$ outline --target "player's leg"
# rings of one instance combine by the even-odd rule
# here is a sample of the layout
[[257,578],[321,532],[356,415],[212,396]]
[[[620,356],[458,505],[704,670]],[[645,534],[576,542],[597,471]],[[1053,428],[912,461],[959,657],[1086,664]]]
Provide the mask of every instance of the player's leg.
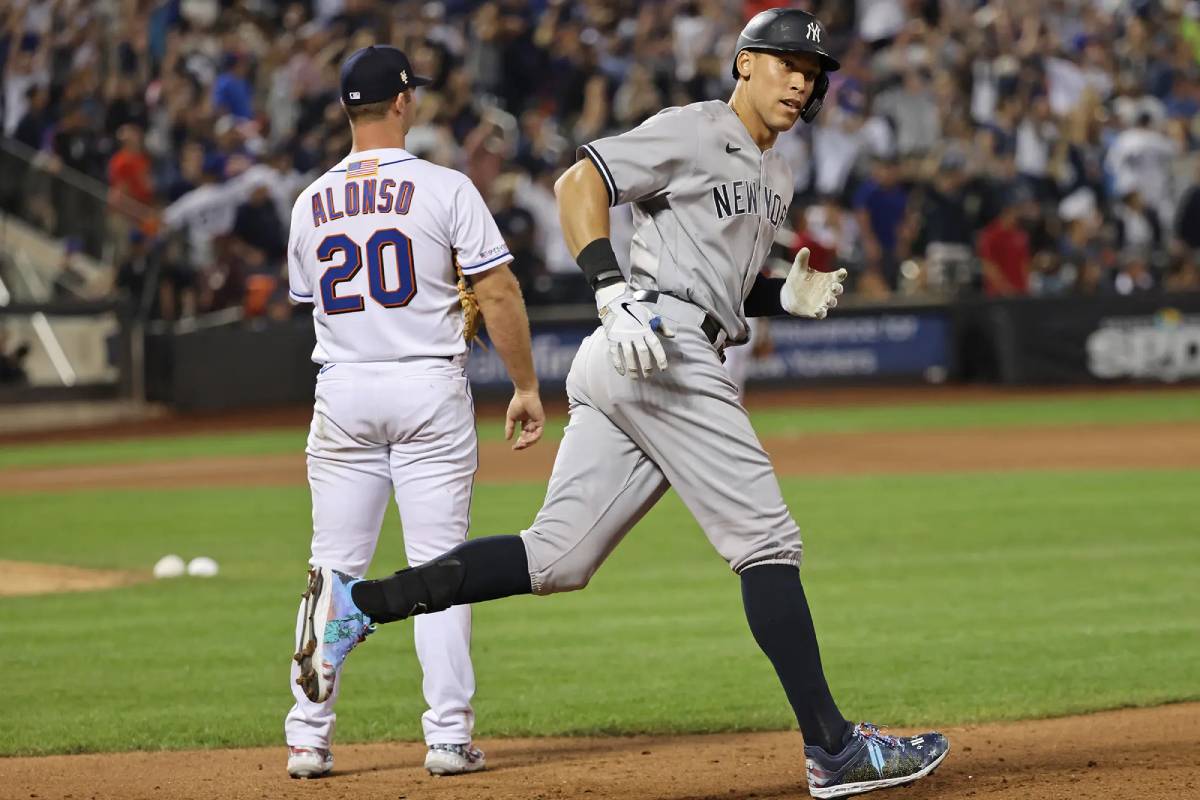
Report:
[[[402,523],[405,548],[409,565],[415,568],[466,542],[473,477],[479,463],[473,409],[465,377],[449,375],[408,382],[405,393],[418,396],[425,415],[421,424],[399,435],[391,447],[391,473]],[[414,623],[415,648],[423,671],[423,691],[428,707],[421,720],[427,745],[469,746],[475,718],[470,704],[476,685],[470,654],[471,606],[459,605],[437,613],[420,616]],[[474,771],[483,767],[482,757],[474,759],[446,750],[444,758],[462,765],[449,771]]]
[[[386,444],[371,444],[355,423],[356,392],[346,376],[320,378],[307,449],[307,469],[312,498],[313,531],[310,564],[315,568],[326,567],[358,578],[365,573],[372,559],[381,523],[392,489]],[[330,696],[322,702],[311,701],[296,682],[301,666],[293,660],[290,683],[296,702],[285,719],[285,733],[289,746],[328,751],[336,719],[334,711],[338,685],[335,680]],[[297,641],[301,636],[305,622],[305,603],[302,599],[297,616]]]
[[589,376],[598,368],[609,369],[603,337],[591,336],[580,348],[568,377],[567,390],[572,402],[570,420],[559,448],[544,503],[533,524],[519,536],[494,536],[473,540],[418,568],[403,571],[385,580],[359,582],[350,589],[355,603],[376,622],[388,622],[458,604],[479,602],[524,593],[548,594],[582,588],[627,532],[665,492],[667,484],[661,472],[597,406],[589,393],[593,382]]
[[614,421],[657,463],[717,549],[741,577],[747,617],[756,640],[775,667],[807,742],[837,747],[850,728],[834,702],[824,677],[813,624],[798,573],[801,549],[800,532],[786,506],[773,468],[717,355],[697,328],[682,327],[668,344],[671,370],[648,381],[630,381],[614,374],[608,383],[614,400]]
[[547,594],[583,588],[620,541],[669,487],[659,469],[602,413],[589,405],[575,404],[557,454],[544,505],[529,528],[517,536],[494,536],[473,540],[416,569],[405,570],[387,579],[357,582],[351,590],[355,603],[376,622],[389,622],[463,603],[474,603],[525,593]]
[[696,327],[679,326],[674,339],[664,341],[671,369],[646,381],[629,381],[608,370],[596,370],[592,388],[597,396],[605,396],[612,420],[656,463],[702,526],[711,542],[740,576],[747,619],[756,640],[773,665],[795,713],[806,743],[810,792],[819,797],[834,797],[909,782],[930,773],[945,756],[948,746],[943,736],[933,733],[907,738],[886,737],[870,725],[851,726],[838,709],[824,676],[813,621],[799,576],[800,533],[786,506],[774,471],[714,350]]

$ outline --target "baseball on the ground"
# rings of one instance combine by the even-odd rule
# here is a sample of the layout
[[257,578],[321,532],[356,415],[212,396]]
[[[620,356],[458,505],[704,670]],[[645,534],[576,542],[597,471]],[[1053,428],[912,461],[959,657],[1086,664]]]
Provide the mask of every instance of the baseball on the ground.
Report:
[[218,574],[219,568],[217,562],[209,557],[201,556],[192,559],[187,565],[187,572],[189,576],[204,577],[212,577]]
[[185,562],[179,555],[173,554],[168,554],[159,559],[155,564],[153,568],[153,573],[154,577],[159,579],[180,577],[185,571]]

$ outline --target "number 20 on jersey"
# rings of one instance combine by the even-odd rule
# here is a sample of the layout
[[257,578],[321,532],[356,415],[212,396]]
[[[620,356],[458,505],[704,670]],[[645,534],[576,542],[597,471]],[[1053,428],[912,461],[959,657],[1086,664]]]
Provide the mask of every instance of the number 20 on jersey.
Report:
[[[369,293],[373,301],[386,308],[396,308],[406,306],[416,294],[416,280],[411,239],[394,227],[376,230],[365,243],[365,259],[368,273]],[[342,254],[342,264],[328,267],[319,280],[323,307],[326,314],[354,313],[364,310],[365,302],[361,294],[337,294],[337,286],[354,278],[363,267],[364,247],[343,233],[326,236],[316,248],[319,262],[332,263],[338,254]],[[388,290],[384,272],[389,249],[397,272],[396,288]]]

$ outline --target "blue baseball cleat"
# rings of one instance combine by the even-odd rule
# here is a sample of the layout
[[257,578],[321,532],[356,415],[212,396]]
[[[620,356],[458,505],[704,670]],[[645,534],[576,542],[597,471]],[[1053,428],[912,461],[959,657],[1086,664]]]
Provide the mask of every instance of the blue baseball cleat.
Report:
[[831,756],[818,746],[805,747],[807,774],[810,795],[819,798],[835,798],[906,784],[927,776],[942,762],[949,750],[948,740],[941,733],[931,732],[912,737],[895,737],[884,734],[872,723],[862,723],[854,727],[851,740],[840,753]]
[[300,665],[300,674],[296,681],[302,688],[308,699],[314,702],[324,702],[331,694],[336,676],[348,653],[375,630],[369,618],[353,602],[350,589],[359,579],[325,567],[315,567],[309,571],[309,583],[304,595],[303,625],[294,660]]

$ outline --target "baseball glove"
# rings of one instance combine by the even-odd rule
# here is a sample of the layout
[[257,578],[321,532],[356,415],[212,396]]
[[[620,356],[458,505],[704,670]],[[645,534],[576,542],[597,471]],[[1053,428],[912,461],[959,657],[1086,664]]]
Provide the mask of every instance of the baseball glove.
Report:
[[464,340],[469,343],[473,343],[477,341],[482,345],[482,341],[478,339],[478,333],[482,320],[480,307],[474,291],[456,260],[456,269],[458,277],[457,286],[460,303],[462,307],[464,321],[463,330]]

